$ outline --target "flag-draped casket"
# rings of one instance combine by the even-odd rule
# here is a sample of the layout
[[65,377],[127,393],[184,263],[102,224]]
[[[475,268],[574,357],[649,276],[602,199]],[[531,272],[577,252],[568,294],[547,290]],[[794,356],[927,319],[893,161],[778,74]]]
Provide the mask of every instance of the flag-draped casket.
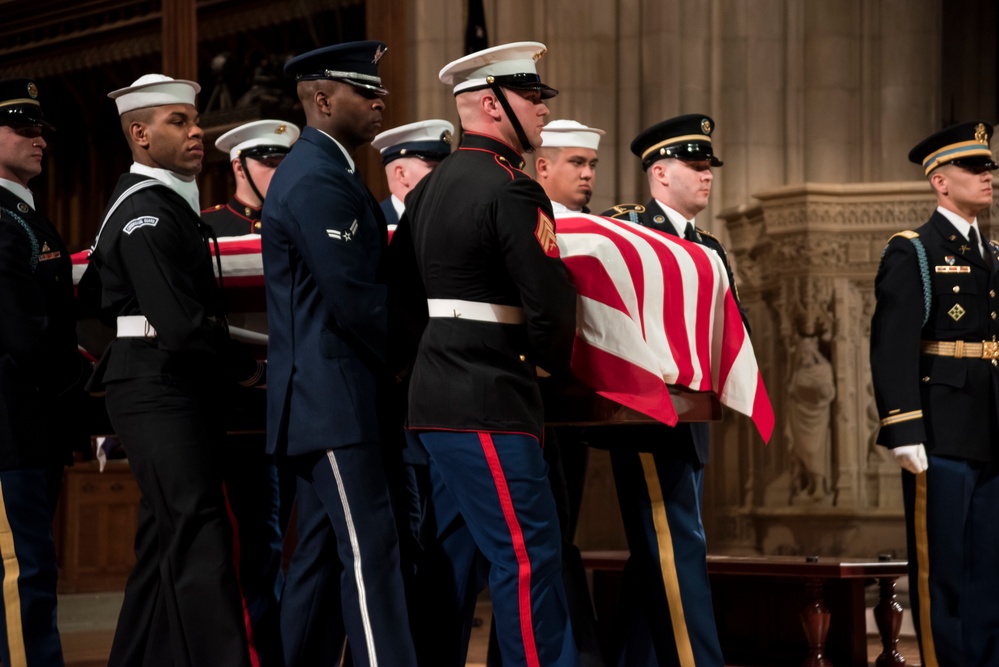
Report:
[[[606,405],[622,406],[629,411],[673,426],[679,418],[705,419],[718,413],[710,407],[714,400],[752,418],[764,440],[769,440],[775,420],[748,334],[743,324],[722,261],[711,249],[625,221],[574,213],[557,215],[558,247],[578,292],[577,334],[572,359],[573,375],[588,391],[569,388],[546,404],[550,421],[599,422],[604,416],[622,414]],[[266,332],[260,240],[256,235],[219,239],[230,319],[237,336],[254,343]],[[86,253],[74,254],[74,278],[78,280],[86,265]],[[593,401],[593,393],[605,399],[603,408]],[[579,410],[601,413],[580,419]],[[574,417],[560,417],[560,412],[573,413]]]

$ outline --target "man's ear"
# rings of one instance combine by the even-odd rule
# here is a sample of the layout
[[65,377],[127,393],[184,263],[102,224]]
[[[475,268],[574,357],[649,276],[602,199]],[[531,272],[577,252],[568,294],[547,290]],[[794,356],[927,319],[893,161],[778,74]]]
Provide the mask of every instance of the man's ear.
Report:
[[128,124],[127,132],[132,144],[145,148],[149,146],[150,142],[148,124],[137,120],[134,120]]
[[481,96],[480,101],[480,106],[485,113],[494,120],[498,122],[502,119],[504,112],[502,106],[499,102],[495,94],[490,90]]
[[247,176],[244,170],[243,165],[241,160],[237,158],[237,159],[232,160],[231,164],[234,175],[238,182],[241,178],[245,179]]
[[948,195],[948,183],[946,175],[942,171],[938,170],[931,175],[929,180],[931,185],[940,195]]
[[546,158],[538,156],[536,160],[535,167],[538,180],[540,180],[547,177],[549,169],[549,162]]
[[316,89],[316,90],[313,96],[316,106],[324,115],[330,115],[332,107],[331,91],[320,87]]
[[396,181],[402,182],[405,177],[406,170],[401,160],[396,160],[393,164],[391,171],[393,176]]

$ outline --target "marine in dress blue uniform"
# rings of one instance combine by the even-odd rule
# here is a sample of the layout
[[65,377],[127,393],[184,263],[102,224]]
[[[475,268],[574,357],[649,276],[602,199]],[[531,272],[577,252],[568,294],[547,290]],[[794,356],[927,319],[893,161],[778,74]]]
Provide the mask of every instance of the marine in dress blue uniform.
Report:
[[986,122],[974,121],[943,129],[913,147],[908,159],[922,166],[937,197],[937,208],[925,224],[892,236],[884,251],[875,282],[876,306],[871,326],[871,365],[876,400],[881,421],[878,443],[890,449],[901,466],[907,535],[911,606],[923,665],[965,667],[999,664],[999,538],[994,519],[999,502],[999,342],[999,249],[993,240],[983,245],[976,214],[992,205],[992,171],[997,168],[988,145],[994,129]]
[[534,367],[539,366],[556,375],[567,373],[575,329],[575,294],[558,253],[551,205],[540,186],[524,172],[520,153],[539,145],[546,100],[558,93],[541,82],[534,63],[546,50],[541,43],[523,42],[486,49],[450,63],[440,73],[441,82],[453,85],[464,133],[461,145],[408,195],[403,225],[409,219],[417,264],[427,296],[429,321],[420,342],[410,384],[408,421],[429,453],[433,492],[429,519],[436,539],[424,570],[435,607],[421,615],[427,625],[416,629],[422,664],[455,667],[464,664],[476,593],[488,582],[504,665],[579,665],[560,577],[560,527],[541,449],[543,410]]
[[[283,664],[279,626],[279,599],[283,581],[281,567],[284,523],[294,499],[294,477],[290,478],[282,497],[275,458],[265,452],[265,435],[254,434],[227,434],[224,474],[226,497],[236,529],[235,554],[237,561],[237,574],[253,633],[254,642],[262,667]],[[260,213],[273,173],[300,134],[298,126],[284,121],[268,119],[243,124],[221,135],[215,142],[215,147],[228,155],[236,183],[236,190],[230,202],[202,211],[201,217],[220,238],[261,233]],[[266,410],[266,394],[255,389],[234,387],[221,400],[228,406],[241,406],[263,416]]]
[[202,167],[203,147],[195,100],[198,84],[149,73],[126,88],[112,92],[135,163],[120,179],[106,210],[81,283],[100,284],[100,317],[118,332],[102,356],[88,388],[105,392],[110,421],[122,444],[142,495],[135,541],[136,562],[128,579],[108,665],[227,665],[243,667],[251,664],[251,647],[234,566],[231,525],[226,510],[223,487],[223,426],[214,402],[232,381],[250,386],[263,380],[264,365],[230,339],[210,250],[211,231],[200,219],[195,177]]
[[450,154],[454,130],[453,124],[445,120],[433,119],[408,124],[382,132],[373,139],[372,146],[379,151],[391,195],[379,203],[390,232],[394,231],[405,208],[405,197],[425,175]]
[[37,84],[29,79],[0,80],[0,311],[4,316],[0,331],[0,572],[4,580],[0,620],[0,661],[5,665],[63,665],[63,657],[56,622],[56,558],[51,529],[63,468],[68,463],[71,446],[87,439],[84,433],[77,432],[84,367],[77,348],[71,262],[68,251],[52,223],[37,209],[27,183],[41,172],[45,141],[42,130],[52,129],[42,115]]
[[382,265],[387,241],[385,223],[379,207],[356,170],[353,154],[380,131],[385,91],[378,76],[378,63],[387,48],[381,42],[365,41],[326,47],[289,60],[284,71],[294,76],[307,119],[302,135],[275,173],[264,205],[262,246],[269,324],[268,452],[286,455],[298,474],[298,542],[290,564],[282,600],[282,633],[287,665],[337,664],[344,640],[341,617],[356,665],[416,665],[400,569],[398,542],[381,453],[380,400],[386,379],[387,294]]
[[[709,458],[709,428],[705,423],[681,423],[673,427],[644,425],[590,432],[591,443],[609,447],[618,495],[631,555],[625,569],[620,618],[622,646],[620,665],[723,666],[723,660],[714,616],[706,565],[706,539],[701,518],[704,468]],[[642,160],[653,197],[647,205],[621,205],[604,212],[606,216],[629,220],[713,249],[721,257],[737,298],[734,280],[723,246],[705,230],[695,227],[693,217],[707,206],[713,169],[723,165],[712,149],[713,119],[702,114],[690,114],[662,121],[639,134],[631,144],[631,151]],[[740,305],[739,309],[748,330],[748,321]]]

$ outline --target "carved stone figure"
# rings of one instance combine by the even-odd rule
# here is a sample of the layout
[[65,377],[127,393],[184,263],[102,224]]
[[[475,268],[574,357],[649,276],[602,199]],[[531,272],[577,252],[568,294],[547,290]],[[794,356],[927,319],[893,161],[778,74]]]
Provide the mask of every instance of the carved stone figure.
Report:
[[791,501],[798,499],[823,500],[830,490],[829,473],[831,464],[830,449],[830,422],[831,406],[836,394],[833,367],[818,348],[819,336],[805,336],[800,339],[790,382],[788,386],[787,425],[786,434],[792,459]]

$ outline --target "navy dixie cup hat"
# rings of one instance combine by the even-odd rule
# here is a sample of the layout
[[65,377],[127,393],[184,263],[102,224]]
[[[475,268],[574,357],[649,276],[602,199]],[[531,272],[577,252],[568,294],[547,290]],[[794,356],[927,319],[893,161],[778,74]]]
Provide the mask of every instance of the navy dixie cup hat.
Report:
[[950,126],[931,135],[915,146],[907,156],[910,161],[923,166],[925,175],[929,175],[931,171],[946,164],[954,164],[958,166],[972,169],[995,170],[999,167],[993,159],[989,143],[993,133],[993,126],[983,121],[971,121]]
[[453,124],[443,119],[433,119],[408,124],[385,131],[377,135],[372,141],[372,146],[380,152],[383,165],[400,158],[413,157],[439,162],[450,154],[454,130]]
[[370,40],[344,43],[313,50],[290,59],[285,65],[284,70],[287,75],[294,76],[296,81],[317,80],[325,79],[340,81],[362,89],[373,91],[376,95],[388,95],[388,90],[383,87],[378,71],[378,63],[387,51],[387,46],[383,42]]
[[686,161],[709,161],[712,167],[721,167],[724,163],[713,154],[711,135],[716,125],[709,116],[702,114],[686,114],[657,123],[640,133],[632,142],[630,148],[633,154],[641,158],[643,170],[647,170],[654,162],[666,158],[674,158]]
[[41,127],[48,130],[55,130],[54,126],[44,119],[39,97],[39,88],[33,80],[25,78],[0,79],[0,125],[6,125],[16,127]]

